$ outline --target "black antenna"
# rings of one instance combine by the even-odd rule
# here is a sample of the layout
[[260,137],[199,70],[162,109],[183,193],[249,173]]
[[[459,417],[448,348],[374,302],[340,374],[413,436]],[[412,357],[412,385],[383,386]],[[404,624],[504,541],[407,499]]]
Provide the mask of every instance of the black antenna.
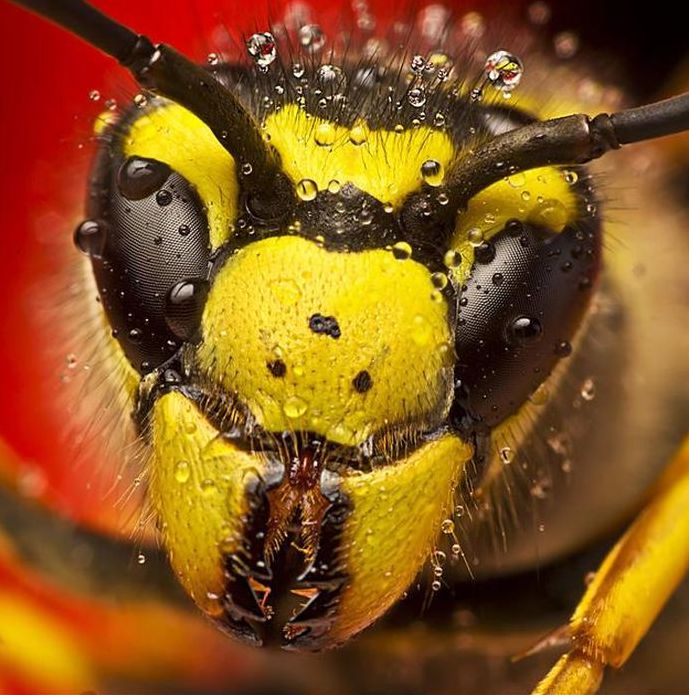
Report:
[[293,190],[280,168],[277,156],[263,139],[259,125],[234,95],[206,70],[166,45],[154,45],[147,37],[137,34],[104,14],[83,0],[13,0],[19,5],[34,12],[59,25],[116,59],[129,70],[141,85],[183,106],[200,118],[213,132],[220,143],[235,158],[245,189],[249,190],[249,202],[266,218],[279,216],[281,211],[274,207],[285,208],[294,196]]
[[448,173],[444,187],[454,210],[462,209],[473,195],[508,175],[546,165],[585,163],[623,145],[665,136],[689,130],[689,92],[666,100],[608,115],[604,113],[591,118],[582,114],[577,114],[527,125],[496,137],[456,162]]

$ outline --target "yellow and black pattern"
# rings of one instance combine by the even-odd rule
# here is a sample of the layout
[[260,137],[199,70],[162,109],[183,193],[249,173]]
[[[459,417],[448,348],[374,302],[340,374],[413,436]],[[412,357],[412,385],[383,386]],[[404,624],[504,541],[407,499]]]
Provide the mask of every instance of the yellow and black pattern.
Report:
[[471,99],[464,85],[434,81],[424,90],[424,119],[419,119],[419,96],[400,70],[363,71],[362,64],[348,60],[339,65],[282,68],[267,76],[258,70],[220,65],[212,69],[254,114],[293,191],[292,204],[268,219],[255,206],[251,161],[236,161],[202,121],[178,104],[157,98],[105,130],[93,178],[89,216],[77,237],[90,256],[100,296],[116,344],[141,384],[133,408],[140,431],[151,445],[150,495],[175,572],[200,608],[235,635],[247,641],[313,649],[338,645],[373,622],[405,593],[430,552],[459,485],[482,474],[481,448],[493,429],[513,415],[568,353],[597,278],[601,246],[600,223],[590,210],[597,200],[581,168],[544,167],[507,176],[475,195],[463,209],[452,210],[442,186],[446,175],[472,148],[533,118],[516,108]]

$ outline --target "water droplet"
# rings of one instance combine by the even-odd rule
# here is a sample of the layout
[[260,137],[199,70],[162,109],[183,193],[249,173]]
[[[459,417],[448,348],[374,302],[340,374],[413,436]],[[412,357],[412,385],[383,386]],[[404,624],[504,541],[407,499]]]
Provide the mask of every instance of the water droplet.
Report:
[[315,131],[315,140],[318,146],[330,146],[335,142],[336,134],[336,130],[334,124],[327,122],[319,124]]
[[366,129],[361,125],[357,125],[359,124],[353,126],[349,132],[349,139],[351,143],[357,146],[361,145],[366,141],[367,137]]
[[318,52],[323,46],[325,42],[325,34],[319,25],[313,24],[308,24],[301,27],[298,33],[300,44],[305,48],[311,52]]
[[199,486],[202,494],[205,496],[210,496],[218,491],[217,485],[215,480],[208,478],[202,481]]
[[425,183],[433,187],[441,186],[444,178],[444,168],[441,163],[432,159],[424,161],[421,167],[421,176]]
[[180,235],[181,236],[185,237],[189,235],[191,231],[190,227],[187,224],[183,224],[179,226],[178,231]]
[[431,589],[436,592],[440,590],[442,585],[440,581],[436,579],[436,580],[433,581],[431,585]]
[[168,292],[164,313],[166,322],[171,331],[178,337],[184,340],[189,340],[194,336],[198,328],[200,318],[210,287],[208,281],[203,278],[189,278],[176,283]]
[[207,55],[207,60],[208,64],[214,66],[218,65],[220,61],[220,56],[216,53],[212,52]]
[[428,345],[431,340],[433,333],[431,326],[424,316],[417,314],[413,320],[411,334],[412,339],[417,345],[422,346]]
[[522,171],[507,177],[508,184],[513,188],[519,188],[525,185],[526,181],[526,175]]
[[499,453],[500,459],[503,464],[511,464],[514,459],[514,454],[513,450],[509,447],[505,446],[500,449]]
[[441,525],[441,529],[444,534],[450,535],[454,533],[455,529],[455,525],[452,519],[447,518],[443,520]]
[[595,397],[596,393],[595,384],[594,380],[592,378],[587,378],[583,383],[580,392],[583,399],[587,401],[592,401]]
[[454,543],[451,547],[451,551],[453,555],[458,556],[461,554],[461,547],[459,543]]
[[181,484],[185,483],[189,480],[191,472],[191,468],[188,461],[182,460],[176,464],[174,472],[174,476],[176,481]]
[[520,316],[512,321],[508,327],[508,336],[511,342],[522,345],[526,345],[534,342],[540,338],[542,334],[542,327],[540,321],[532,317]]
[[438,194],[437,199],[438,203],[443,206],[447,205],[449,202],[449,198],[447,194],[443,192],[442,192]]
[[462,262],[462,257],[460,253],[456,250],[450,249],[444,254],[443,261],[445,266],[450,269],[455,269],[460,267]]
[[473,247],[477,247],[484,243],[484,236],[482,231],[478,228],[471,228],[467,233],[467,238],[469,242]]
[[137,556],[137,562],[140,566],[141,565],[145,564],[146,560],[146,556],[143,553],[139,552]]
[[456,505],[455,510],[455,515],[459,518],[460,518],[465,514],[465,510],[464,506],[460,504],[461,505]]
[[99,91],[95,89],[94,89],[90,91],[88,96],[91,101],[97,101],[99,100],[101,96]]
[[338,67],[331,64],[325,64],[320,67],[317,72],[317,77],[320,82],[325,85],[336,86],[344,86],[346,79],[342,70]]
[[412,247],[408,242],[404,241],[397,242],[391,247],[394,258],[398,260],[405,260],[409,259],[412,255]]
[[426,65],[426,60],[421,54],[417,54],[412,57],[410,66],[412,72],[418,75],[423,74],[424,69]]
[[254,33],[248,40],[246,44],[248,53],[252,56],[256,64],[262,71],[266,71],[271,64],[275,61],[277,54],[276,46],[274,37],[270,32]]
[[431,280],[435,288],[442,290],[447,286],[449,281],[447,275],[441,272],[436,272],[431,275]]
[[160,189],[156,194],[156,201],[159,206],[163,207],[167,206],[171,204],[173,200],[173,196],[171,192],[166,189]]
[[305,69],[303,65],[299,62],[295,62],[292,66],[292,74],[295,78],[300,79],[305,74]]
[[86,219],[76,229],[74,235],[74,242],[78,249],[83,253],[93,258],[101,259],[105,248],[107,233],[107,225],[103,220]]
[[523,74],[523,65],[520,59],[516,56],[504,50],[500,50],[491,54],[486,60],[484,71],[486,78],[494,88],[500,91],[509,93],[519,85]]
[[555,354],[561,357],[565,357],[569,356],[572,352],[572,346],[569,341],[563,340],[558,343],[555,347]]
[[564,170],[563,175],[565,180],[569,185],[573,185],[577,183],[578,179],[578,173],[573,170]]
[[421,86],[417,86],[410,89],[407,97],[409,102],[413,107],[418,108],[422,107],[426,102],[426,94],[425,89]]
[[140,343],[143,339],[143,331],[138,328],[133,328],[129,330],[128,335],[129,341],[135,344]]
[[564,204],[559,199],[546,199],[538,203],[538,204],[531,217],[531,221],[539,225],[544,226],[559,232],[566,224],[568,220],[568,212]]
[[139,157],[129,157],[120,167],[117,174],[117,185],[120,192],[124,197],[130,200],[140,200],[160,189],[170,176],[171,170],[168,165],[156,160]]
[[298,182],[296,189],[298,197],[304,201],[310,201],[315,199],[318,192],[318,187],[315,181],[311,179],[303,179]]
[[299,418],[307,412],[308,406],[307,402],[298,396],[291,396],[284,402],[283,409],[284,413],[288,418],[293,419]]
[[504,276],[503,274],[498,272],[499,273],[494,273],[492,277],[492,281],[493,285],[498,286],[502,285],[504,281]]

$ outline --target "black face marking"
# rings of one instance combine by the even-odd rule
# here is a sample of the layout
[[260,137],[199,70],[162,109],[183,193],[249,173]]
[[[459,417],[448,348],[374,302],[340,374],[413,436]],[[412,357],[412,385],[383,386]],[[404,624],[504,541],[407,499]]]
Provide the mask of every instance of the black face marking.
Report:
[[274,377],[279,378],[284,377],[286,373],[287,369],[286,365],[283,361],[278,359],[267,363],[267,367],[270,372]]
[[341,335],[341,331],[336,318],[332,316],[324,316],[320,314],[314,314],[309,319],[309,327],[311,331],[317,334],[323,334],[331,337],[334,339],[338,339]]
[[353,379],[352,383],[356,391],[360,393],[364,393],[368,391],[373,385],[373,381],[371,376],[368,371],[362,370]]

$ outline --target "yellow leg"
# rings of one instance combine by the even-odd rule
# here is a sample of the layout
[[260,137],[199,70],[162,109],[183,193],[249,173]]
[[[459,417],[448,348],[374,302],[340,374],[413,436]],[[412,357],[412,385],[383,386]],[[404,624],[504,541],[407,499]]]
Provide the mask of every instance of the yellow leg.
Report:
[[648,503],[629,529],[604,560],[570,620],[571,650],[561,658],[534,690],[533,695],[591,695],[598,690],[606,665],[618,668],[627,660],[689,568],[689,436],[653,490]]

